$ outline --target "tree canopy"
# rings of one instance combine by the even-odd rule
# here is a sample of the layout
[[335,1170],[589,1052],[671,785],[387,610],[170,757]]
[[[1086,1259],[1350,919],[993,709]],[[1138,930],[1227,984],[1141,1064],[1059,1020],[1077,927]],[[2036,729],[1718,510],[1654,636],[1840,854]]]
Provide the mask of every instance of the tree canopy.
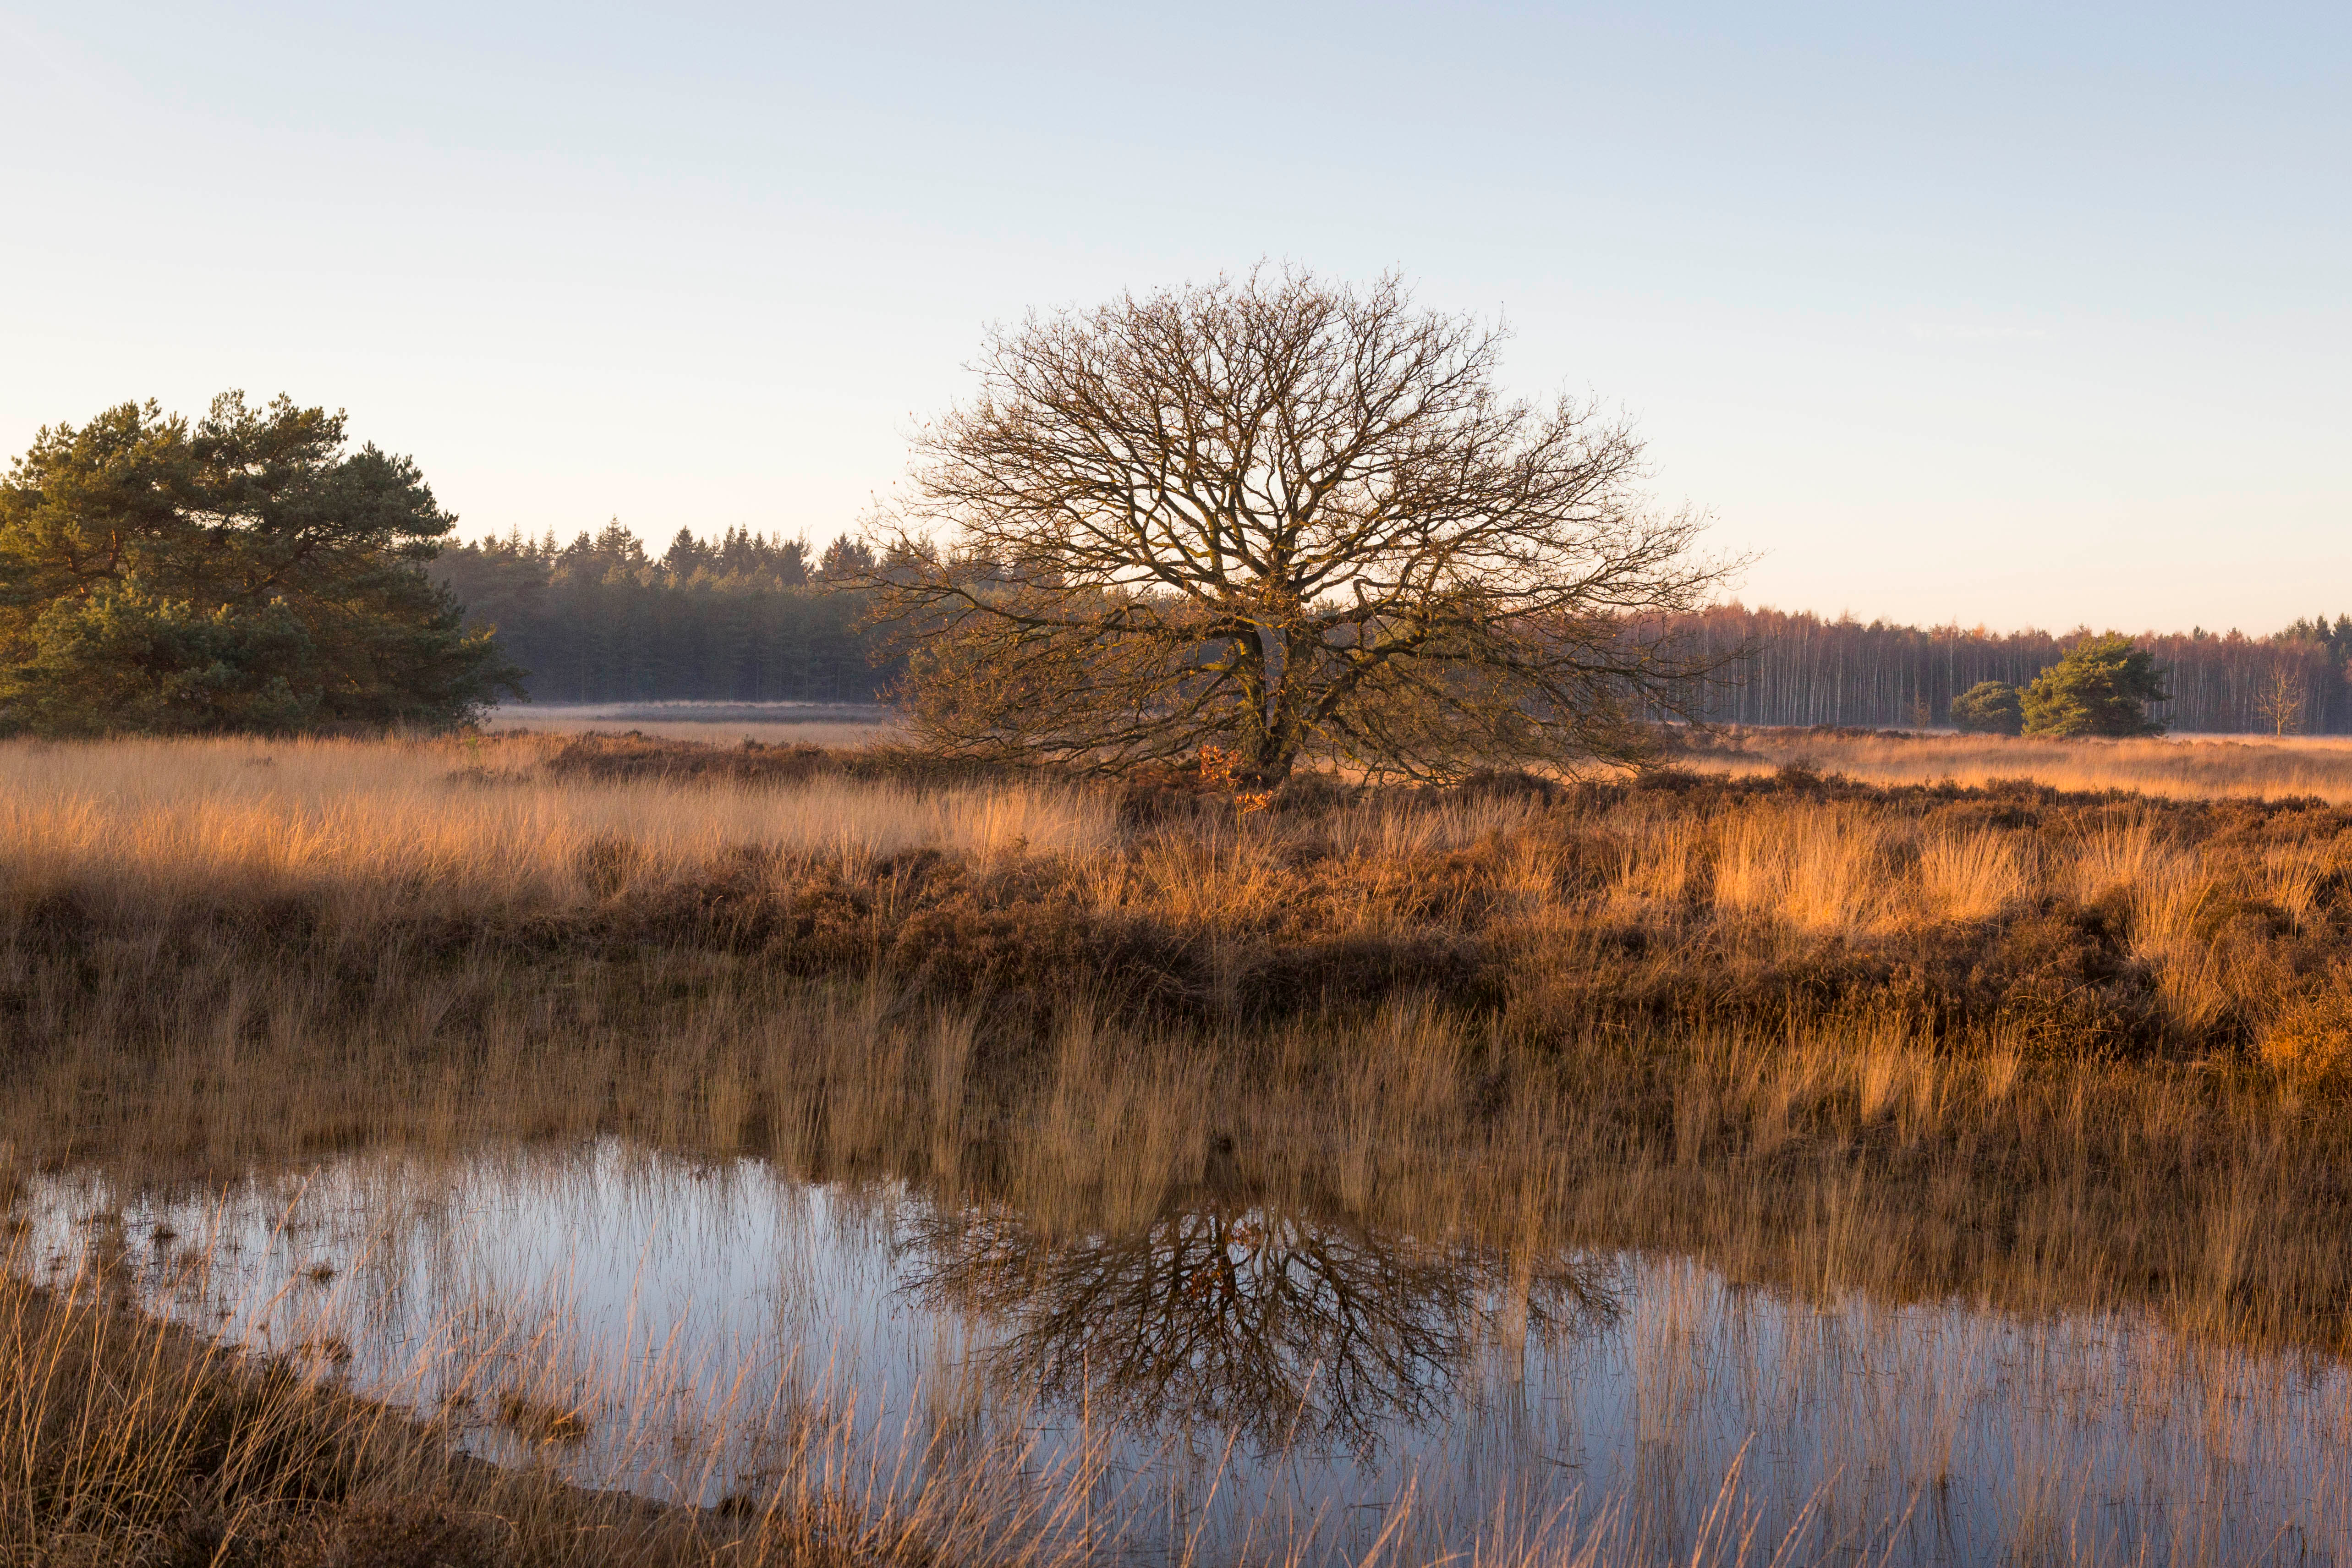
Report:
[[1444,777],[1501,764],[1639,755],[1648,740],[1643,720],[1674,709],[1701,668],[1643,620],[1696,607],[1724,577],[1722,566],[1691,555],[1702,519],[1652,510],[1641,491],[1641,447],[1627,426],[1570,399],[1543,406],[1505,396],[1494,384],[1500,335],[1468,320],[1420,310],[1393,279],[1360,291],[1287,273],[1180,289],[1028,321],[991,334],[982,353],[980,395],[922,433],[911,499],[883,520],[886,549],[873,578],[911,657],[906,691],[918,730],[948,749],[1045,755],[1105,767],[1187,757],[1210,745],[1236,752],[1256,782],[1276,783],[1305,755],[1328,755],[1381,773]]
[[2021,694],[2025,733],[2058,737],[2084,735],[2127,736],[2160,733],[2165,726],[2147,718],[2147,704],[2168,700],[2164,680],[2150,653],[2135,647],[2127,635],[2111,632],[2079,642],[2060,662],[2043,670]]
[[487,631],[464,630],[457,604],[422,570],[452,527],[412,459],[347,443],[344,415],[298,406],[283,395],[258,409],[232,391],[194,423],[148,404],[120,404],[81,426],[44,426],[0,485],[0,726],[58,734],[119,731],[189,732],[463,722],[518,679]]
[[1954,698],[1949,710],[1954,725],[1963,733],[1991,733],[2015,736],[2022,731],[2023,720],[2020,693],[2015,687],[1998,680],[1981,680]]

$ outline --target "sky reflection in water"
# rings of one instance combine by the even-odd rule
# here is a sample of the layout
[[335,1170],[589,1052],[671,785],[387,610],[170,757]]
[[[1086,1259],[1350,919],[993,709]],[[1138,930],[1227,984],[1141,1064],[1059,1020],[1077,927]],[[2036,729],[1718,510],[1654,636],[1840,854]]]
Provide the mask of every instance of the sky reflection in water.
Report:
[[1087,1529],[1158,1556],[1191,1544],[1213,1557],[1311,1531],[1318,1549],[1354,1556],[1381,1536],[1415,1559],[1473,1541],[1603,1524],[1685,1553],[1731,1468],[1761,1562],[1793,1527],[1812,1557],[1843,1545],[1905,1563],[1992,1563],[2047,1549],[2088,1560],[2352,1563],[2352,1386],[2340,1365],[2202,1349],[2126,1316],[2026,1322],[1952,1305],[1895,1307],[1849,1298],[1830,1310],[1734,1285],[1685,1259],[1534,1255],[1420,1240],[1263,1205],[1187,1206],[1128,1233],[1050,1237],[1005,1206],[940,1205],[893,1184],[808,1184],[761,1163],[695,1163],[608,1142],[584,1148],[508,1150],[462,1163],[375,1153],[198,1201],[116,1208],[100,1177],[61,1178],[38,1194],[32,1262],[68,1269],[89,1245],[120,1251],[152,1300],[177,1315],[457,1421],[473,1450],[511,1461],[536,1453],[582,1481],[711,1504],[814,1462],[854,1489],[906,1492],[960,1465],[1084,1490]]

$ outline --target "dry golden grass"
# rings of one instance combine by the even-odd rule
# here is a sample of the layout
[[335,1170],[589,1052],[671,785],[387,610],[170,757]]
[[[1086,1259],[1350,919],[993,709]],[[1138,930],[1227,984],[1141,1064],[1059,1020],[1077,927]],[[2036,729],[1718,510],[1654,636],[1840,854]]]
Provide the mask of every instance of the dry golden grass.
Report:
[[1927,908],[1941,919],[1962,921],[1989,920],[2018,907],[2032,893],[2034,881],[2023,848],[1995,831],[1980,829],[1945,832],[1926,837],[1919,845],[1918,867],[1921,888]]
[[1719,837],[1713,889],[1717,906],[1782,923],[1802,932],[1876,931],[1919,911],[1927,889],[1923,882],[1916,889],[1894,864],[1894,845],[1884,823],[1872,814],[1849,808],[1799,806],[1746,814],[1726,824]]
[[2045,740],[2023,737],[1759,729],[1727,732],[1677,757],[1679,764],[1707,773],[1753,776],[1794,764],[1881,785],[1955,784],[1972,786],[2021,778],[2070,792],[2119,790],[2174,799],[2314,797],[2336,804],[2352,803],[2352,737],[2169,737],[2120,740]]
[[865,860],[928,847],[987,859],[1008,853],[1071,854],[1104,848],[1114,837],[1110,807],[1099,798],[1067,788],[1008,786],[936,790],[819,778],[782,790],[721,784],[695,792],[689,809],[667,784],[521,777],[566,742],[557,736],[495,742],[304,741],[118,742],[102,746],[0,745],[0,854],[19,888],[49,877],[113,884],[142,898],[161,889],[428,889],[460,904],[530,898],[576,901],[618,868],[600,862],[597,849],[625,844],[627,877],[649,884],[699,869],[726,850],[744,847]]
[[[1114,795],[1060,781],[938,773],[889,752],[712,751],[657,743],[531,737],[487,742],[131,742],[0,748],[0,897],[153,940],[174,922],[275,901],[271,917],[360,944],[472,925],[488,941],[518,921],[557,921],[598,952],[635,941],[760,947],[799,972],[920,968],[942,984],[1049,992],[1097,984],[1225,1015],[1364,1001],[1418,985],[1454,988],[1475,1005],[1551,1007],[1550,1019],[1740,1017],[1765,1028],[1900,996],[1948,1044],[2024,1037],[2042,1050],[2256,1051],[2283,1069],[2334,1058],[2306,1027],[2273,1029],[2288,1010],[2307,1020],[2352,952],[2341,897],[2352,853],[2352,821],[2332,811],[1959,790],[1895,793],[1756,779],[1677,790],[1601,785],[1572,792],[1375,792],[1253,814],[1202,790]],[[1582,978],[1559,973],[1561,953],[1588,952]]]
[[[2228,1145],[2252,1107],[2290,1144],[2336,1081],[2352,824],[2332,812],[2232,807],[2242,816],[2025,795],[1904,797],[1777,785],[1536,794],[1385,795],[1250,815],[1195,795],[1135,802],[1041,783],[863,782],[838,773],[678,782],[672,753],[531,740],[482,745],[146,743],[0,749],[0,984],[23,1147],[188,1143],[234,1161],[267,1158],[273,1126],[332,1142],[334,1094],[294,1069],[303,1052],[468,1052],[520,1082],[534,1060],[570,1061],[651,1007],[695,1061],[812,981],[877,978],[874,1013],[993,999],[955,1036],[974,1060],[1025,1062],[1046,1020],[1098,1005],[1147,1033],[1121,1050],[1159,1060],[1151,1028],[1232,1039],[1237,1060],[1270,1049],[1386,1064],[1375,1100],[1416,1117],[1427,1085],[1559,1080],[1555,1062],[1630,1070],[1620,1132],[1579,1131],[1570,1145],[1642,1138],[1666,1074],[1677,1163],[1753,1142],[1769,1155],[1787,1129],[1852,1100],[1862,1129],[1899,1125],[1905,1146],[1960,1145],[2015,1115],[2019,1083],[2064,1086],[2045,1117],[2078,1116],[2066,1096],[2161,1091],[2140,1138],[2178,1119]],[[1510,1044],[1508,1065],[1473,1066],[1464,1045],[1387,1058],[1365,1042],[1428,1005]],[[247,1083],[268,1117],[215,1105],[204,1060],[273,1053],[287,1084]],[[417,1082],[418,1138],[456,1116],[448,1089]],[[191,1083],[134,1091],[116,1077],[171,1059]],[[776,1106],[791,1096],[764,1081],[725,1089],[727,1104]],[[89,1122],[93,1102],[137,1108],[114,1131]],[[1265,1098],[1286,1106],[1299,1091],[1277,1074]],[[1413,1026],[1424,1046],[1454,1026]]]
[[[1876,792],[1794,780],[1295,798],[1261,813],[1176,784],[1115,795],[1048,781],[939,777],[897,763],[530,737],[478,742],[148,742],[0,749],[0,1171],[96,1161],[130,1182],[205,1180],[368,1143],[461,1151],[494,1140],[615,1132],[672,1148],[759,1154],[818,1177],[880,1175],[1000,1197],[1050,1228],[1129,1225],[1200,1185],[1220,1147],[1248,1192],[1419,1235],[1673,1251],[1809,1296],[1978,1300],[2023,1313],[2127,1306],[2212,1344],[2352,1350],[2346,1040],[2352,1012],[2352,816],[2326,809],[2065,798],[2031,790]],[[161,1498],[138,1455],[67,1446],[74,1473],[141,1475],[105,1540],[213,1514]],[[39,1489],[0,1493],[0,1542],[39,1559],[64,1527]],[[43,1426],[0,1465],[48,1465],[58,1427]],[[120,1379],[86,1379],[58,1411],[100,1411]],[[951,1509],[928,1537],[986,1555]]]

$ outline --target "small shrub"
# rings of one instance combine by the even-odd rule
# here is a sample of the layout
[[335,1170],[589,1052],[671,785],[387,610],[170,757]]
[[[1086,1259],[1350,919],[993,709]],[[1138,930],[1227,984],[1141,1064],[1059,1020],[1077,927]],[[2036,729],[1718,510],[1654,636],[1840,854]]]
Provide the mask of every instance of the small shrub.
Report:
[[2021,734],[2024,721],[2019,689],[2000,681],[1986,680],[1976,684],[1952,700],[1950,714],[1953,724],[1963,733]]
[[2352,977],[2339,970],[2327,986],[2287,1004],[2261,1037],[2259,1049],[2265,1062],[2284,1078],[2307,1087],[2338,1086],[2352,1079]]

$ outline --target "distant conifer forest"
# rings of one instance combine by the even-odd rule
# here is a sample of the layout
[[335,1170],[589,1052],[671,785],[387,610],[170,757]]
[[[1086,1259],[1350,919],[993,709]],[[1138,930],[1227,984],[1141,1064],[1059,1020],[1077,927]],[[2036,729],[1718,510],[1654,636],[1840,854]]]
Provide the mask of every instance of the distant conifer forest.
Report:
[[[865,546],[845,535],[818,552],[803,542],[733,529],[709,542],[681,529],[658,557],[629,529],[616,522],[567,542],[511,537],[445,548],[431,571],[464,605],[469,626],[494,626],[506,656],[527,671],[531,700],[548,704],[644,700],[871,701],[886,694],[898,668],[872,659],[866,594],[850,581],[874,564]],[[2093,630],[1997,632],[1952,625],[1928,627],[1748,607],[1733,602],[1680,619],[1673,626],[1704,653],[1749,652],[1692,701],[1693,716],[1721,723],[1875,728],[1936,727],[1949,722],[1951,700],[1982,680],[2023,686]],[[2148,715],[2175,731],[2352,733],[2352,616],[2303,619],[2271,636],[2205,631],[2137,635],[2133,641],[2154,655],[2171,696]]]
[[505,655],[524,669],[530,700],[549,703],[679,700],[872,702],[898,673],[870,660],[864,594],[844,580],[873,563],[864,546],[845,537],[814,556],[803,542],[730,530],[711,544],[682,530],[657,557],[633,532],[616,522],[565,544],[512,537],[445,549],[431,570],[465,606],[468,625],[494,626]]

